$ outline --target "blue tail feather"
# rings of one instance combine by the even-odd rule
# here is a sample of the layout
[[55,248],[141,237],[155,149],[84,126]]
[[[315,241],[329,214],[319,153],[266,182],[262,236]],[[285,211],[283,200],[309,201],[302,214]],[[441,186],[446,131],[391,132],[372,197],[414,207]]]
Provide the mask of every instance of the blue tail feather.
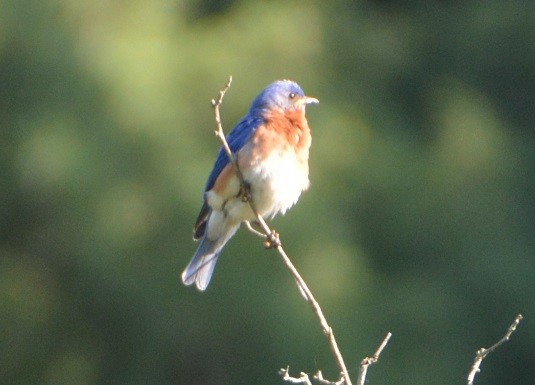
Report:
[[211,279],[215,266],[223,248],[226,243],[235,233],[239,226],[231,227],[225,234],[214,240],[210,240],[206,233],[202,238],[198,248],[193,257],[183,272],[181,277],[184,284],[189,285],[195,283],[196,287],[201,291],[205,291]]

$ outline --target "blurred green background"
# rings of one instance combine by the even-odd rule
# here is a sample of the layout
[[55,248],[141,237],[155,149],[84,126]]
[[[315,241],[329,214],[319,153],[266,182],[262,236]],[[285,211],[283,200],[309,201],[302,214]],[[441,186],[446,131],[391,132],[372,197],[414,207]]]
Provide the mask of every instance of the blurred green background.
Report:
[[258,239],[242,230],[226,248],[206,294],[183,286],[178,276],[198,246],[192,241],[192,226],[201,203],[201,194],[219,144],[212,133],[215,126],[209,102],[232,74],[235,79],[222,108],[224,127],[231,129],[261,89],[276,79],[291,78],[322,103],[307,110],[314,137],[311,158],[311,188],[288,214],[273,221],[288,252],[324,308],[354,380],[362,358],[372,354],[388,330],[394,334],[379,363],[368,372],[368,384],[464,384],[476,350],[500,339],[518,312],[526,316],[512,340],[485,360],[475,384],[533,384],[535,369],[535,3],[529,0],[449,1],[154,1],[9,0],[0,2],[0,384],[279,384],[278,369],[290,365],[291,373],[322,371],[335,380],[338,371],[317,321],[276,254],[264,251]]

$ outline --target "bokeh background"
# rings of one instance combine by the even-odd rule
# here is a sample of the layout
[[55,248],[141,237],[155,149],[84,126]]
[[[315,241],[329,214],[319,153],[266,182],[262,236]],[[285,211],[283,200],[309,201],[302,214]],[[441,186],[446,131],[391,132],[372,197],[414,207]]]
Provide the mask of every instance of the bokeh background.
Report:
[[0,384],[280,384],[277,370],[289,364],[291,373],[322,371],[335,380],[338,371],[317,321],[276,254],[264,251],[258,239],[242,230],[225,250],[208,291],[202,294],[181,284],[179,275],[193,253],[192,226],[201,203],[201,193],[219,144],[212,133],[215,126],[209,102],[232,74],[235,79],[222,108],[224,127],[231,129],[260,90],[275,79],[292,78],[322,103],[307,110],[313,133],[310,189],[287,215],[272,222],[281,233],[285,248],[324,308],[354,379],[361,359],[372,354],[388,330],[394,334],[379,363],[368,371],[368,384],[464,384],[476,350],[498,340],[519,312],[526,317],[510,341],[483,362],[476,384],[533,384],[535,365],[535,5],[531,0],[445,1],[151,1],[9,0],[0,2]]

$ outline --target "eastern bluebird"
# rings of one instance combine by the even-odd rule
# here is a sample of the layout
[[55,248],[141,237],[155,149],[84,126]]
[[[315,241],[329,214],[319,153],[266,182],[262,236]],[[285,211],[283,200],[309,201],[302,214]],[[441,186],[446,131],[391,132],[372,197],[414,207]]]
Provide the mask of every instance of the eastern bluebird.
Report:
[[[229,134],[227,139],[230,149],[235,155],[244,180],[248,184],[251,197],[259,214],[271,218],[280,213],[284,214],[298,199],[302,191],[309,187],[308,170],[308,161],[311,138],[310,130],[305,115],[305,105],[311,103],[318,103],[317,99],[305,96],[303,90],[293,81],[283,80],[274,82],[262,91],[254,100],[247,114]],[[204,291],[208,285],[218,258],[224,246],[235,233],[243,221],[252,221],[255,216],[248,202],[242,201],[240,181],[224,149],[220,147],[214,167],[206,183],[204,195],[204,202],[194,226],[194,240],[200,240],[200,245],[190,262],[182,274],[182,280],[185,285],[195,284],[200,291]]]

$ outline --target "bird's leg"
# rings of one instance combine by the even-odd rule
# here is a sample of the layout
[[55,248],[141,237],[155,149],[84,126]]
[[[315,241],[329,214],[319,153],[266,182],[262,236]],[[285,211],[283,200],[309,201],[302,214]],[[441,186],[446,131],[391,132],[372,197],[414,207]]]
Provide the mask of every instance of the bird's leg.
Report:
[[258,221],[259,220],[254,220],[250,222],[250,225],[255,227],[258,232],[262,233],[262,236],[265,237],[265,235],[263,231],[263,229],[261,225]]
[[259,221],[244,221],[246,226],[249,231],[258,236],[264,238],[264,246],[266,249],[275,248],[281,245],[279,234],[273,229],[270,234],[266,236],[265,233],[254,228],[253,225],[260,229],[262,228],[258,222]]
[[272,230],[270,234],[266,236],[266,238],[264,242],[264,246],[266,249],[275,248],[281,246],[281,243],[279,235],[275,230]]
[[266,237],[264,233],[263,232],[256,229],[252,226],[254,225],[258,226],[258,222],[257,221],[253,221],[252,223],[249,221],[244,221],[245,224],[248,230],[254,234],[262,238],[264,238]]

